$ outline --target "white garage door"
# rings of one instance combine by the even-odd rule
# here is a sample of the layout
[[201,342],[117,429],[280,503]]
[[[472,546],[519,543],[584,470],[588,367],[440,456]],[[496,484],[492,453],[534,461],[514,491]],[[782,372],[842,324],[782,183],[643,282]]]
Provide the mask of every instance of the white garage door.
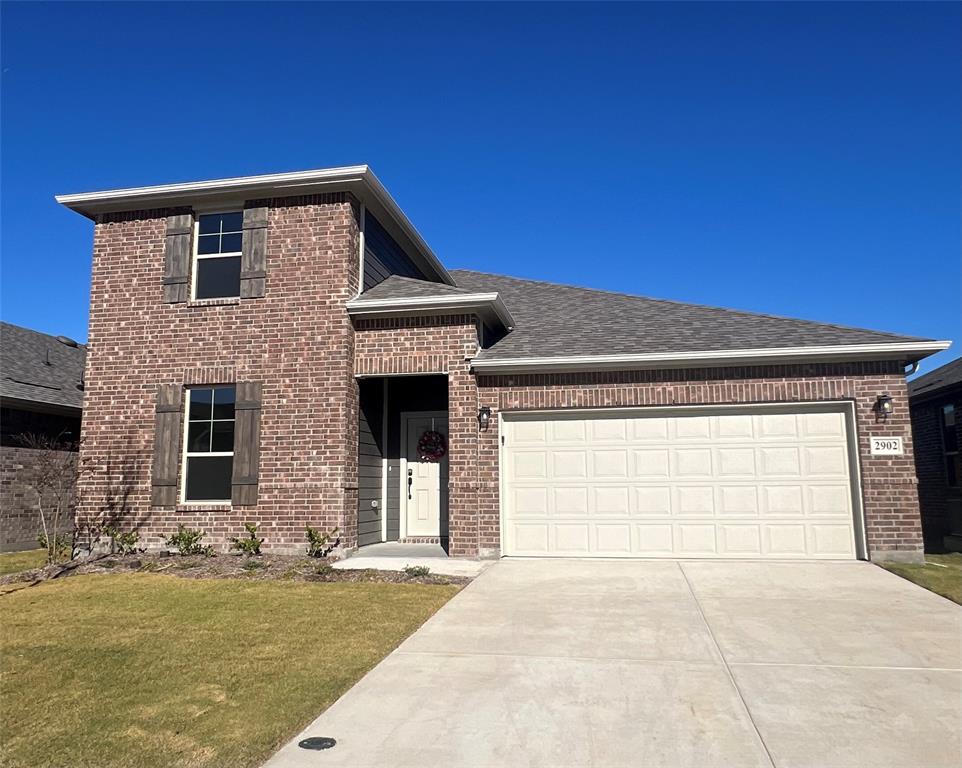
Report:
[[694,409],[639,416],[616,412],[554,416],[509,416],[504,423],[504,468],[503,543],[505,555],[538,556],[752,558],[855,558],[855,531],[845,415],[840,412],[717,411],[710,415]]

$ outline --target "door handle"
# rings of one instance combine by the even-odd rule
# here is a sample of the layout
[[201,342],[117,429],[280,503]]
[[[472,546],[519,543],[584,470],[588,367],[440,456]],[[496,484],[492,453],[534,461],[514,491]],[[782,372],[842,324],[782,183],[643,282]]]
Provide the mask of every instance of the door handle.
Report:
[[408,501],[412,499],[413,472],[413,470],[409,468],[407,471]]

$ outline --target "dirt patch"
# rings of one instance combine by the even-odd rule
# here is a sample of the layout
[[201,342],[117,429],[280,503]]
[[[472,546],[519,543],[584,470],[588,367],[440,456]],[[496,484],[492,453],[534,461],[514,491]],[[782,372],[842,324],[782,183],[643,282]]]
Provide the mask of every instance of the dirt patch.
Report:
[[162,573],[183,578],[238,579],[253,581],[281,580],[315,582],[374,582],[453,585],[466,585],[471,578],[438,574],[409,575],[403,571],[359,570],[336,570],[327,559],[285,555],[265,555],[250,557],[238,554],[221,554],[209,557],[201,555],[186,556],[164,553],[142,553],[127,555],[103,555],[6,575],[0,577],[0,592],[75,575],[131,572],[148,573]]

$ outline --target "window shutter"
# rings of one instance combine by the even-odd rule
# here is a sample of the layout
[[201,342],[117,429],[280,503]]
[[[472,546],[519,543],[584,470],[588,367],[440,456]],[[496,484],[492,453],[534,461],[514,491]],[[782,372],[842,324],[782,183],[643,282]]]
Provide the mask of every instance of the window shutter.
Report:
[[182,386],[175,384],[161,384],[158,389],[156,405],[154,451],[151,483],[152,487],[151,502],[153,506],[175,506],[177,499],[177,479],[179,463],[179,447],[182,416]]
[[232,504],[240,506],[252,506],[258,503],[258,476],[261,403],[261,384],[257,382],[237,382],[236,387],[234,452],[232,486]]
[[191,214],[168,215],[165,242],[165,259],[163,283],[165,303],[174,303],[187,302],[189,295],[189,278],[192,247],[192,238],[193,218]]
[[266,263],[267,241],[268,207],[246,208],[243,213],[243,235],[241,265],[241,277],[240,298],[264,297],[266,288]]

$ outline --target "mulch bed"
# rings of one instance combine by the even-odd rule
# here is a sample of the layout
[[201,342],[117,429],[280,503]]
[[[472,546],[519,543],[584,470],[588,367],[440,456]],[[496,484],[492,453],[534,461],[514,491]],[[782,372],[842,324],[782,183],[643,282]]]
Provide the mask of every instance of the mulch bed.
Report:
[[221,554],[209,557],[198,555],[187,556],[165,553],[139,553],[127,555],[100,555],[36,569],[0,576],[0,587],[5,592],[20,586],[30,586],[54,579],[76,575],[112,573],[162,573],[184,578],[229,578],[258,581],[279,580],[307,582],[376,582],[444,585],[465,585],[472,580],[466,577],[432,574],[412,576],[402,571],[334,569],[327,559],[285,555],[264,555],[249,557],[238,554]]

